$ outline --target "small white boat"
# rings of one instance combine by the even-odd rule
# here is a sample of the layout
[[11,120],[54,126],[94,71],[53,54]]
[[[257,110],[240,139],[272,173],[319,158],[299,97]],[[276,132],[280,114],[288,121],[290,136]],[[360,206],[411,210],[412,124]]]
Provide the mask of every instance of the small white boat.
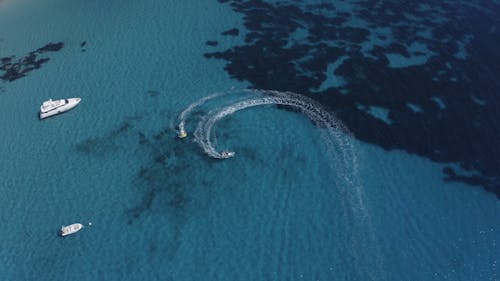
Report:
[[178,136],[179,138],[183,138],[187,137],[187,133],[184,127],[185,123],[184,121],[181,121],[179,125],[178,126],[179,131]]
[[222,159],[226,159],[234,156],[235,154],[235,152],[227,151],[222,151],[221,154],[220,153]]
[[77,105],[78,105],[81,100],[81,98],[67,98],[69,99],[65,99],[55,100],[49,99],[48,101],[44,101],[40,108],[40,119],[43,119],[69,110],[73,108]]
[[83,228],[83,225],[80,223],[76,223],[66,226],[62,226],[60,231],[60,235],[63,236],[63,237],[77,232]]
[[183,129],[185,128],[181,128],[179,131],[178,137],[180,138],[184,138],[187,137],[187,132]]

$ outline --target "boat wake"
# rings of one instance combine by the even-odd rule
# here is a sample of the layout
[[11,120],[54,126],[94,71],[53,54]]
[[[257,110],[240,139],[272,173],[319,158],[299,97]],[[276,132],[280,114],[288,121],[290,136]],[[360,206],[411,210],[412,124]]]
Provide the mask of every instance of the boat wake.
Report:
[[[358,153],[352,133],[331,113],[324,109],[321,105],[307,97],[295,93],[266,90],[240,90],[239,93],[251,94],[243,99],[239,96],[239,100],[234,101],[216,108],[204,115],[198,123],[194,133],[195,141],[209,157],[220,159],[226,159],[235,156],[235,151],[220,151],[216,148],[214,127],[220,120],[242,110],[259,106],[270,105],[281,105],[294,107],[308,117],[317,127],[322,140],[326,147],[325,155],[330,169],[339,187],[343,187],[339,191],[345,200],[346,206],[351,214],[355,216],[357,223],[352,224],[350,215],[340,218],[346,225],[350,225],[357,233],[365,233],[363,242],[357,241],[352,241],[353,244],[359,244],[359,247],[375,248],[373,252],[380,253],[376,241],[371,216],[366,204],[365,194],[362,188],[358,171]],[[193,110],[207,101],[223,95],[228,92],[214,94],[201,99],[192,104],[181,113],[179,119],[179,130],[185,130],[185,122]],[[363,256],[353,257],[360,268],[367,263],[374,263],[376,268],[380,268],[378,275],[382,270],[382,261],[378,258],[382,256],[377,254],[374,260],[368,260]],[[363,249],[358,249],[360,253]]]
[[[322,128],[326,129],[329,134],[336,135],[348,132],[331,114],[321,108],[319,104],[305,97],[295,94],[270,91],[265,91],[269,96],[250,99],[238,102],[211,113],[201,121],[199,122],[194,134],[197,142],[208,156],[219,159],[226,158],[222,153],[217,150],[211,140],[212,133],[214,125],[221,119],[238,111],[256,106],[267,105],[282,105],[291,106],[299,109],[314,122]],[[329,142],[329,138],[324,139]]]
[[[194,134],[196,141],[208,156],[218,159],[228,159],[236,154],[232,151],[218,151],[212,140],[214,134],[213,130],[217,122],[226,117],[244,109],[265,105],[281,105],[290,106],[298,109],[317,125],[320,131],[320,135],[327,148],[326,154],[331,159],[337,159],[337,161],[329,161],[330,168],[335,171],[344,171],[341,173],[337,173],[341,178],[339,179],[355,189],[356,193],[355,199],[357,208],[365,209],[365,203],[360,189],[360,185],[357,181],[358,161],[353,142],[352,134],[348,130],[333,114],[325,110],[321,105],[307,97],[291,92],[287,92],[256,90],[247,90],[265,96],[260,98],[253,98],[237,102],[217,110],[208,113],[198,124]],[[367,212],[363,211],[362,213],[367,216]]]
[[[330,168],[335,171],[344,171],[338,174],[339,179],[355,189],[356,194],[352,200],[356,201],[357,209],[365,209],[365,202],[361,191],[357,173],[358,169],[357,153],[353,144],[353,136],[343,124],[331,113],[324,109],[320,104],[305,96],[290,92],[284,92],[268,90],[242,90],[243,93],[261,96],[244,99],[211,111],[198,122],[195,132],[194,131],[195,140],[207,155],[213,158],[220,159],[225,159],[233,157],[236,153],[233,151],[218,151],[213,140],[215,126],[220,120],[241,110],[258,106],[269,105],[281,105],[290,106],[298,109],[317,125],[319,129],[321,137],[326,146],[326,153],[329,159],[336,159],[336,161],[329,161]],[[179,129],[184,130],[185,121],[194,108],[201,105],[207,101],[228,93],[224,92],[207,96],[190,105],[187,109],[182,112],[179,118]],[[364,211],[362,213],[368,216],[368,212]]]
[[199,107],[208,101],[227,94],[231,92],[218,92],[213,94],[212,94],[202,98],[191,104],[185,109],[183,110],[179,116],[178,121],[179,119],[178,128],[180,132],[185,132],[185,124],[187,120],[193,111],[198,107]]

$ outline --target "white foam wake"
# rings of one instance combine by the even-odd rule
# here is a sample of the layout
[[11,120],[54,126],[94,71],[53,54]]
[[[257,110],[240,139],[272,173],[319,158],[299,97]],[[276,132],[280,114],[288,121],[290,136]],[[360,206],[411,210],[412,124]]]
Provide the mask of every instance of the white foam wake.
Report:
[[179,120],[178,127],[179,131],[185,131],[185,124],[187,119],[196,108],[202,105],[206,102],[210,100],[226,94],[230,92],[218,92],[202,98],[189,105],[187,108],[183,110],[179,116]]
[[326,153],[329,159],[337,159],[337,161],[329,161],[330,168],[338,172],[339,178],[353,188],[355,192],[354,201],[356,201],[356,209],[361,209],[361,213],[365,217],[361,220],[370,220],[366,211],[364,195],[358,182],[358,163],[355,148],[353,144],[352,135],[338,119],[334,115],[327,111],[318,103],[304,96],[289,92],[251,90],[255,93],[263,94],[266,96],[259,98],[253,98],[237,102],[218,110],[213,111],[203,118],[198,124],[194,134],[196,141],[208,156],[219,159],[223,159],[227,158],[227,152],[219,152],[216,148],[212,139],[214,125],[223,118],[241,110],[257,106],[266,105],[282,105],[291,106],[297,108],[313,121],[320,129],[320,134],[327,149]]
[[[318,103],[302,95],[289,92],[254,90],[242,90],[247,93],[263,95],[235,101],[231,104],[214,110],[205,115],[198,124],[194,134],[195,140],[207,155],[214,158],[222,159],[227,158],[227,152],[219,152],[215,144],[215,137],[214,128],[217,122],[224,118],[241,110],[264,105],[281,105],[290,106],[298,109],[314,122],[319,129],[320,135],[327,149],[326,154],[330,168],[335,176],[335,180],[343,183],[338,186],[350,187],[341,190],[348,207],[356,217],[357,223],[353,226],[353,230],[366,233],[366,240],[364,244],[360,244],[356,247],[368,246],[376,253],[373,259],[367,259],[362,255],[354,257],[355,263],[361,268],[366,262],[373,263],[377,269],[375,275],[382,274],[382,260],[376,237],[373,231],[373,223],[366,204],[365,194],[362,188],[358,172],[358,154],[352,134],[345,127],[334,115],[326,110]],[[225,93],[215,93],[192,104],[181,114],[179,127],[184,126],[184,122],[194,108],[208,100],[217,97]],[[349,216],[344,218],[348,224],[353,217]],[[351,243],[356,244],[361,243],[354,239]]]
[[207,155],[214,158],[225,158],[217,150],[211,140],[212,130],[215,124],[221,119],[238,111],[252,107],[271,104],[291,106],[299,109],[313,121],[321,127],[326,129],[329,134],[333,134],[346,133],[345,128],[336,120],[334,116],[325,110],[318,104],[308,98],[292,93],[286,93],[271,91],[266,91],[267,97],[250,99],[238,102],[211,113],[203,120],[199,122],[195,134],[195,138]]

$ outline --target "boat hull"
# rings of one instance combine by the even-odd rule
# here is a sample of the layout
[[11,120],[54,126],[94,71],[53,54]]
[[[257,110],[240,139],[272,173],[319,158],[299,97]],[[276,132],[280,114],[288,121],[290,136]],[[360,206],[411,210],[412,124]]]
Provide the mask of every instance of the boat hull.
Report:
[[83,228],[83,225],[80,223],[75,223],[67,226],[63,226],[60,231],[60,235],[63,236],[63,237],[77,232]]
[[234,157],[235,153],[236,152],[225,151],[221,153],[221,157],[222,159],[226,159],[229,158]]
[[53,110],[46,112],[40,112],[40,119],[42,119],[50,117],[67,111],[75,107],[80,103],[81,99],[82,98],[70,98],[65,100],[67,100],[67,103]]

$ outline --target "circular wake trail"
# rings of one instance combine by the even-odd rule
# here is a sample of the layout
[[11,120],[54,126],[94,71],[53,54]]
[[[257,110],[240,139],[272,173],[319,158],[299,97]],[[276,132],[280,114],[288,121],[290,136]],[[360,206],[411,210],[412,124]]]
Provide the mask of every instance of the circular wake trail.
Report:
[[352,135],[334,115],[323,109],[321,105],[314,101],[304,96],[289,92],[253,90],[253,92],[266,95],[265,97],[248,99],[234,103],[219,110],[210,112],[206,117],[199,122],[194,134],[195,139],[207,155],[214,158],[221,159],[229,158],[218,150],[212,141],[213,129],[216,123],[225,117],[243,109],[264,105],[282,105],[291,106],[297,108],[302,112],[320,128],[320,134],[326,146],[329,158],[339,160],[329,162],[331,169],[335,171],[344,171],[338,173],[341,180],[345,182],[350,186],[354,188],[356,194],[353,198],[357,205],[356,209],[360,209],[363,216],[362,220],[370,220],[368,212],[366,210],[365,200],[360,186],[357,181],[358,177],[358,165],[356,157],[356,152],[352,140]]
[[[356,250],[361,252],[364,247],[370,248],[375,253],[373,258],[354,254],[353,259],[357,267],[364,268],[366,264],[371,264],[377,269],[371,274],[383,276],[383,262],[381,252],[378,246],[370,213],[366,204],[365,194],[359,181],[357,152],[352,135],[334,115],[327,111],[318,103],[302,95],[289,92],[285,92],[261,90],[244,90],[248,92],[264,96],[237,101],[227,106],[210,112],[199,122],[194,134],[196,142],[201,146],[205,153],[211,157],[221,159],[227,158],[227,152],[221,153],[216,148],[213,130],[217,122],[224,118],[241,110],[264,105],[282,105],[295,107],[312,120],[319,129],[320,135],[326,147],[330,167],[339,181],[344,183],[351,188],[341,191],[345,197],[345,202],[349,208],[351,213],[356,219],[352,230],[365,234],[366,239],[361,242],[355,239],[351,241],[352,247],[361,248]],[[195,103],[193,107],[185,110],[186,116],[193,108],[211,98],[219,96],[221,94],[214,94]],[[343,218],[347,225],[353,217],[349,215]],[[181,113],[181,121],[184,120]]]
[[333,115],[322,109],[320,105],[309,99],[295,94],[275,92],[268,92],[269,96],[261,98],[250,99],[238,102],[224,108],[214,113],[209,114],[209,117],[199,123],[195,133],[195,138],[207,155],[211,157],[220,159],[225,158],[221,153],[217,151],[211,140],[212,130],[215,124],[221,119],[236,112],[247,108],[264,105],[283,105],[295,107],[299,109],[311,119],[311,120],[327,130],[329,134],[339,134],[347,132],[340,123],[336,121]]
[[180,131],[185,131],[185,124],[187,119],[193,111],[196,108],[200,106],[206,102],[210,100],[229,93],[230,92],[218,92],[202,98],[189,105],[186,109],[183,110],[179,116],[179,122],[178,127]]

